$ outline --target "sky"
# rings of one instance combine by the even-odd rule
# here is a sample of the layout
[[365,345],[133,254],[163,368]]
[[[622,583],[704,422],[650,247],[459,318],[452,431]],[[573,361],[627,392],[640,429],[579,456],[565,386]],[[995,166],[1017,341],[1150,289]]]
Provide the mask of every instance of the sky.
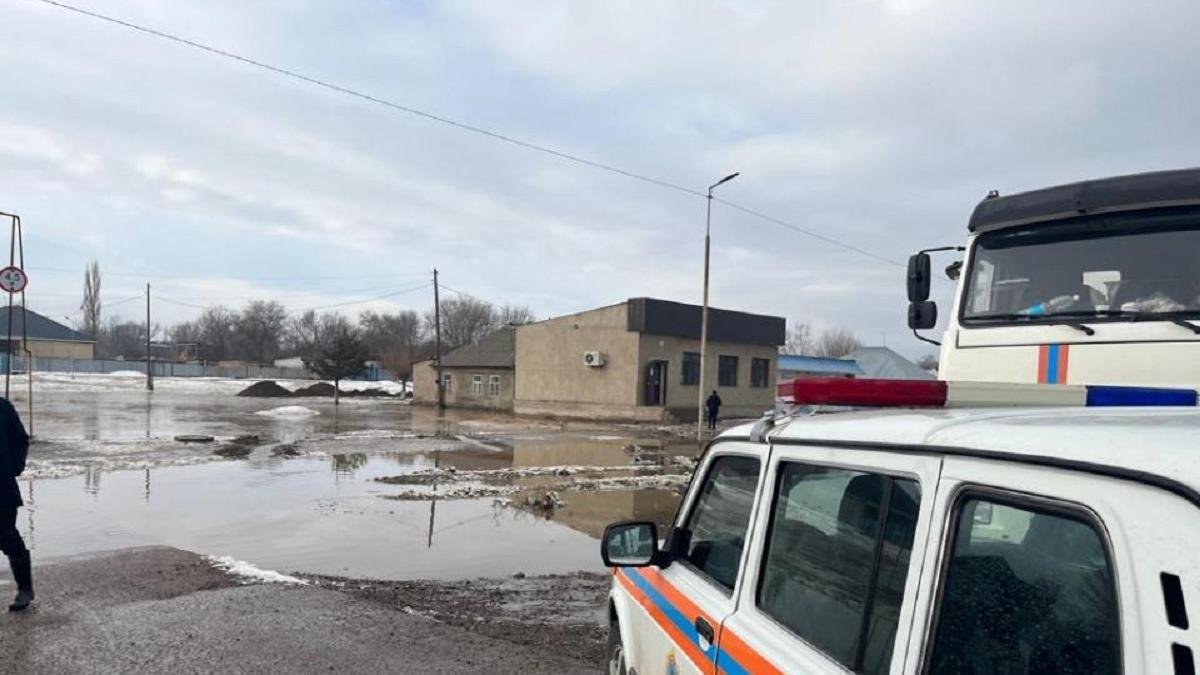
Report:
[[[718,307],[773,314],[820,328],[846,327],[867,344],[886,344],[912,357],[931,352],[906,329],[903,260],[916,249],[964,243],[970,210],[992,188],[1005,194],[1080,179],[1196,165],[1200,3],[1188,0],[1135,3],[1100,0],[844,0],[611,2],[326,0],[74,0],[75,4],[449,119],[702,192],[721,176],[741,172],[718,196],[792,225],[786,228],[717,202],[713,205],[711,303]],[[705,205],[702,197],[586,166],[302,82],[32,0],[0,0],[0,211],[20,214],[24,225],[30,308],[62,321],[78,319],[85,263],[99,261],[106,314],[141,320],[145,283],[153,285],[155,323],[189,320],[204,306],[276,298],[291,309],[426,310],[432,306],[431,271],[436,266],[447,293],[527,306],[543,318],[644,296],[700,302]],[[947,316],[953,285],[941,281],[934,292]],[[872,253],[873,258],[804,234],[797,227]]]

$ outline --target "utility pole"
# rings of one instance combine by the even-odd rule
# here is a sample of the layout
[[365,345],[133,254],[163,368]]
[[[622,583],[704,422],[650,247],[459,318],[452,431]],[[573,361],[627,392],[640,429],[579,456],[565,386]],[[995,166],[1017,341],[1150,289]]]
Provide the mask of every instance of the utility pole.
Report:
[[438,271],[435,267],[433,271],[433,281],[435,308],[435,363],[437,382],[437,409],[444,412],[445,406],[445,392],[442,368],[442,357],[440,311],[439,289],[438,282]]
[[707,341],[709,306],[709,273],[711,217],[713,194],[713,189],[737,177],[740,172],[736,172],[725,177],[708,188],[707,195],[706,229],[704,249],[703,294],[702,314],[701,318],[700,361],[698,392],[697,442],[703,441],[704,433],[704,418],[707,388],[706,379]]
[[147,376],[146,385],[147,391],[154,391],[153,373],[151,357],[151,286],[147,282],[146,289],[146,368]]

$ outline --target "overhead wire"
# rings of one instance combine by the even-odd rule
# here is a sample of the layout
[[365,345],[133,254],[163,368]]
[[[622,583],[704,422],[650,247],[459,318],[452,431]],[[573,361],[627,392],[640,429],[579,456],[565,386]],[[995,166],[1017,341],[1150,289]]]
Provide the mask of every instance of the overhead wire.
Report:
[[[36,0],[47,5],[156,37],[255,67],[332,91],[465,131],[592,168],[704,199],[708,196],[706,192],[595,160],[506,134],[399,103],[291,70],[173,34],[56,0]],[[891,265],[904,266],[901,262],[800,226],[728,200],[714,197],[714,200],[750,216],[819,240],[826,243]]]

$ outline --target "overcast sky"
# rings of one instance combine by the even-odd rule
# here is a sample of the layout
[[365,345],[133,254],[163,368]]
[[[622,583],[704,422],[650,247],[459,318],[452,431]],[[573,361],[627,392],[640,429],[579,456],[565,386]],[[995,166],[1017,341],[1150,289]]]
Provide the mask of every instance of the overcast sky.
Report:
[[[77,4],[449,118],[699,190],[734,169],[743,173],[719,192],[727,199],[896,261],[921,247],[962,243],[970,209],[992,187],[1006,193],[1085,178],[1196,165],[1200,1],[1104,2],[878,0],[655,2],[304,0],[76,0]],[[77,317],[84,264],[100,261],[108,313],[139,317],[137,295],[147,280],[157,288],[156,319],[167,323],[193,317],[197,306],[273,297],[295,310],[408,292],[342,309],[429,308],[432,291],[420,288],[436,265],[447,287],[499,303],[526,304],[541,318],[642,296],[699,302],[705,200],[565,161],[332,92],[31,0],[0,0],[0,211],[17,212],[25,222],[30,307],[58,319]],[[714,210],[712,304],[826,326],[846,326],[868,344],[886,343],[912,356],[931,351],[906,334],[903,270],[717,204]]]

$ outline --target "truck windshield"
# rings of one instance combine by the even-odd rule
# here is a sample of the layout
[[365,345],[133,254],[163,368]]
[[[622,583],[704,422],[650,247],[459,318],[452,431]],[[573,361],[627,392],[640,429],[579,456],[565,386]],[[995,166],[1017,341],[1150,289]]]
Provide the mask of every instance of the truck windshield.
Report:
[[964,325],[986,325],[1049,322],[1069,316],[1079,321],[1104,320],[1164,320],[1200,314],[1200,209],[1166,209],[1150,213],[1086,216],[1052,224],[1043,223],[983,233],[977,237],[968,275],[961,319]]

